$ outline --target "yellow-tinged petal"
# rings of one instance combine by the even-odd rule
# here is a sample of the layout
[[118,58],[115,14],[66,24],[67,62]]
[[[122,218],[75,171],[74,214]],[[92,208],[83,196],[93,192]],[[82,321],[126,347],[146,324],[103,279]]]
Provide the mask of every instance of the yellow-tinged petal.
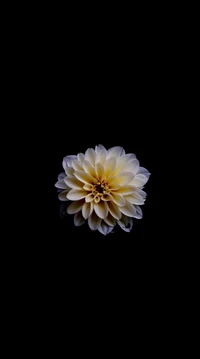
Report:
[[76,178],[74,177],[65,177],[64,181],[70,188],[77,189],[81,189],[83,187],[83,183]]
[[115,218],[119,220],[121,217],[122,215],[120,210],[122,208],[120,206],[120,209],[119,209],[117,205],[111,201],[109,201],[108,203],[107,201],[108,205],[109,211],[111,215]]
[[96,177],[96,172],[94,166],[92,165],[91,164],[89,161],[84,160],[83,165],[83,169],[93,177]]
[[107,202],[103,201],[98,202],[100,203],[94,203],[94,210],[99,217],[103,219],[107,217],[108,213],[108,206]]
[[87,191],[83,190],[81,190],[73,189],[69,191],[67,195],[67,197],[69,200],[76,201],[86,197],[88,193]]
[[86,183],[92,184],[97,183],[98,180],[94,177],[92,176],[88,173],[83,171],[75,171],[74,173],[75,177],[79,179],[81,182]]
[[127,185],[133,180],[134,176],[131,172],[120,172],[120,173],[116,175],[115,185],[125,186]]

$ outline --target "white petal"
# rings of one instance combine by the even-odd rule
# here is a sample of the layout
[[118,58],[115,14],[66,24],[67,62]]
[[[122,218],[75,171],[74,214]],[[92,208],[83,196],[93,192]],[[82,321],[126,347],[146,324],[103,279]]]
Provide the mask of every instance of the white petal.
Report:
[[131,172],[126,172],[127,171],[123,172],[119,172],[116,177],[115,185],[118,184],[116,185],[124,186],[128,185],[133,180],[134,176]]
[[96,172],[97,177],[100,181],[104,175],[104,169],[103,165],[99,162],[98,162],[95,167],[96,171]]
[[97,183],[97,179],[92,176],[86,172],[82,171],[75,171],[74,173],[75,177],[79,179],[81,182],[86,183],[92,184]]
[[68,187],[62,178],[61,180],[57,181],[55,185],[56,188],[63,189],[67,189]]
[[58,197],[60,201],[69,201],[67,197],[67,195],[69,191],[70,190],[65,190],[67,191],[61,191],[63,192],[59,193]]
[[127,154],[125,155],[124,155],[120,157],[116,158],[116,172],[117,172],[123,169],[123,168],[126,164],[126,163],[132,159],[134,158],[130,157],[133,155],[129,155]]
[[132,217],[134,217],[136,214],[136,210],[133,204],[132,204],[127,201],[126,200],[126,205],[122,207],[120,207],[121,212],[127,216]]
[[86,160],[92,164],[93,166],[95,163],[96,154],[94,150],[95,149],[90,148],[85,152],[85,160]]
[[86,195],[88,196],[85,197],[85,201],[88,202],[92,202],[93,201],[95,196],[93,195],[95,194],[90,193]]
[[113,201],[116,205],[120,206],[124,206],[125,205],[125,201],[123,197],[124,196],[122,196],[116,192],[112,192]]
[[78,159],[80,163],[84,163],[83,162],[85,158],[85,155],[83,153],[79,153],[77,156],[77,160]]
[[87,202],[85,202],[82,207],[82,214],[85,219],[89,219],[88,218],[91,214],[93,211],[93,202],[85,203]]
[[121,156],[125,154],[125,152],[123,148],[119,146],[116,146],[111,148],[106,152],[108,153],[107,158],[114,157],[116,158]]
[[70,214],[74,214],[80,211],[81,210],[84,203],[84,200],[79,200],[81,201],[75,201],[70,204],[67,209],[67,213]]
[[64,156],[62,164],[64,169],[66,169],[66,167],[72,167],[72,160],[77,159],[77,156],[73,155],[70,155],[65,157]]
[[128,195],[134,192],[132,191],[135,191],[136,187],[128,185],[127,186],[121,187],[116,189],[116,192],[119,194],[124,195],[122,196]]
[[142,167],[140,167],[138,173],[138,174],[142,174],[148,178],[149,178],[150,174],[150,173],[146,168]]
[[88,193],[88,192],[84,190],[79,190],[73,189],[69,191],[67,197],[70,200],[74,201],[79,200],[83,198],[85,198]]
[[77,189],[81,189],[83,187],[83,183],[76,178],[74,176],[73,178],[69,177],[65,177],[64,181],[70,188]]
[[102,150],[106,150],[104,146],[100,144],[96,146],[95,147],[95,152],[97,153],[101,151]]
[[86,222],[81,213],[82,212],[79,212],[75,214],[74,219],[74,225],[76,226],[80,226],[84,224]]
[[148,180],[148,178],[142,174],[137,174],[134,178],[130,183],[132,185],[138,187],[143,187],[146,183]]
[[[107,202],[108,204],[110,214],[115,218],[119,220],[120,219],[122,214],[121,213],[121,212],[116,204],[110,201],[111,202]],[[121,207],[120,208],[121,210]]]
[[146,192],[141,189],[138,188],[137,190],[140,195],[141,195],[144,200],[145,200],[147,195]]
[[92,176],[95,177],[96,177],[96,174],[94,166],[92,165],[91,164],[89,161],[84,160],[83,165],[83,169]]
[[136,215],[134,217],[138,219],[140,219],[144,216],[143,215],[141,208],[137,205],[135,205],[136,211]]
[[75,171],[78,170],[83,170],[82,164],[77,160],[73,160],[72,162],[72,166]]
[[74,175],[74,169],[70,167],[66,167],[65,172],[67,176],[69,176],[73,177]]
[[110,157],[112,158],[107,159],[104,164],[105,173],[104,171],[104,173],[105,177],[109,177],[114,171],[116,166],[116,159],[114,157]]
[[117,221],[118,224],[124,231],[129,232],[131,231],[133,224],[133,219],[129,217],[128,216],[128,220],[127,223],[124,222],[123,217],[121,220]]
[[66,177],[65,173],[62,173],[58,175],[58,180],[61,180],[65,178],[63,177]]
[[135,191],[136,192],[134,192],[131,194],[127,196],[125,196],[125,199],[129,202],[133,204],[142,205],[144,204],[144,200],[140,194]]
[[97,164],[99,162],[103,165],[106,159],[107,153],[106,149],[104,148],[101,149],[101,150],[97,152],[95,162]]
[[131,159],[131,160],[127,162],[125,166],[123,167],[123,171],[128,171],[134,174],[135,176],[139,169],[139,161],[136,159]]
[[93,211],[89,218],[88,219],[88,224],[91,230],[95,230],[98,229],[98,228],[101,224],[102,219],[96,215],[97,214]]
[[104,235],[106,235],[110,233],[113,229],[115,227],[109,226],[107,224],[102,221],[101,225],[99,226],[98,231]]
[[94,211],[96,212],[97,216],[98,216],[103,219],[107,217],[108,213],[108,205],[106,201],[101,201],[98,203],[94,203]]

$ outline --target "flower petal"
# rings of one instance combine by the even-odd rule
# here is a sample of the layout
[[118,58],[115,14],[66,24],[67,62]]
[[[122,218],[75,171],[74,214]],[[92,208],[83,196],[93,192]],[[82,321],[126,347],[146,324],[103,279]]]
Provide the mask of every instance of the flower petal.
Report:
[[137,205],[135,205],[136,213],[136,215],[134,217],[138,219],[140,219],[144,216],[143,215],[141,208]]
[[104,174],[104,169],[103,165],[99,162],[98,162],[95,167],[96,171],[96,174],[99,180],[101,180]]
[[114,157],[110,157],[112,158],[107,159],[104,164],[105,173],[104,171],[105,178],[106,177],[108,177],[114,172],[116,164],[116,159]]
[[142,205],[144,204],[144,200],[140,194],[135,191],[136,192],[134,192],[131,194],[127,196],[125,196],[125,199],[129,202],[133,204]]
[[[135,191],[136,187],[128,185],[123,187],[121,187],[113,190],[115,191],[119,194],[124,195],[122,196],[128,195],[134,192],[132,191]],[[113,194],[113,191],[112,192]]]
[[131,159],[131,160],[127,162],[125,166],[123,167],[123,171],[128,171],[134,174],[135,176],[139,169],[139,161],[136,159]]
[[129,219],[125,222],[124,219],[124,217],[126,216],[122,215],[124,216],[120,219],[122,220],[117,221],[118,224],[124,231],[129,232],[131,231],[133,224],[133,219],[129,217],[125,217]]
[[116,205],[120,206],[124,206],[125,205],[125,201],[123,197],[124,196],[122,196],[116,192],[112,192],[113,201]]
[[82,212],[79,212],[75,214],[74,219],[74,225],[76,226],[80,226],[84,224],[86,222],[81,213]]
[[67,213],[70,214],[74,214],[80,211],[81,210],[84,203],[84,200],[78,200],[80,201],[75,201],[70,204],[67,209]]
[[96,154],[94,150],[95,149],[89,148],[85,153],[85,160],[86,160],[92,164],[93,165],[95,165],[95,162]]
[[138,187],[143,187],[145,185],[148,180],[148,179],[145,175],[141,174],[137,174],[134,178],[130,183],[132,185]]
[[96,174],[94,166],[92,165],[91,164],[89,161],[84,160],[83,165],[83,169],[92,176],[95,177],[96,177]]
[[113,157],[117,158],[125,154],[125,152],[123,148],[119,146],[116,146],[111,148],[106,152],[108,153],[107,158]]
[[66,156],[63,158],[62,165],[65,170],[66,168],[67,167],[72,167],[72,160],[78,159],[77,158],[77,156],[73,155],[69,155],[67,156]]
[[75,171],[78,170],[83,170],[82,164],[77,160],[72,160],[72,166]]
[[61,191],[63,192],[59,193],[58,198],[60,201],[69,201],[68,197],[67,199],[67,195],[69,191],[70,190],[64,190],[66,191]]
[[61,189],[67,189],[68,187],[62,178],[61,180],[60,180],[55,183],[55,187]]
[[150,177],[150,173],[146,168],[142,167],[140,167],[138,173],[138,174],[142,174],[148,178]]
[[89,193],[85,198],[85,201],[88,202],[92,202],[94,199],[95,195],[93,193]]
[[97,152],[95,162],[97,164],[99,162],[103,165],[106,159],[107,153],[106,149],[104,148],[101,149],[101,150]]
[[77,156],[77,158],[81,164],[82,164],[85,159],[85,155],[83,153],[79,153]]
[[[116,204],[110,201],[106,203],[108,203],[108,205],[109,211],[111,215],[115,218],[119,220],[120,219],[122,214],[121,213],[121,212]],[[120,208],[121,210],[121,207]]]
[[102,221],[101,225],[98,227],[98,231],[104,235],[106,235],[110,233],[113,229],[114,228],[113,226],[109,226],[105,223]]
[[116,185],[124,186],[128,185],[133,180],[134,176],[131,172],[126,172],[126,171],[124,172],[118,172],[120,173],[116,176],[115,185],[118,184]]
[[65,177],[64,181],[70,188],[77,189],[81,189],[83,187],[83,183],[76,178],[74,177]]
[[103,219],[107,217],[108,213],[108,205],[106,201],[101,201],[98,203],[94,203],[94,211],[96,212],[97,216],[98,216]]
[[88,219],[88,224],[90,228],[90,229],[94,231],[94,230],[98,229],[98,228],[101,224],[102,219],[96,215],[96,212],[95,214],[94,210]]
[[92,184],[97,183],[97,179],[92,176],[88,173],[83,171],[75,171],[74,173],[75,177],[79,179],[81,182],[86,183]]
[[62,173],[58,175],[58,180],[61,180],[65,178],[63,177],[66,177],[65,173]]
[[108,215],[104,220],[104,222],[108,224],[108,225],[113,227],[113,225],[114,227],[116,223],[116,219],[109,213]]
[[127,216],[132,217],[134,217],[136,214],[136,210],[133,204],[132,204],[127,201],[126,200],[126,205],[122,207],[120,207],[121,212]]
[[69,176],[73,177],[74,175],[74,169],[70,167],[66,167],[65,172],[67,176]]
[[87,203],[85,202],[82,207],[82,214],[85,219],[89,219],[88,218],[91,214],[93,211],[93,206],[94,208],[93,203],[94,202],[87,202]]
[[81,190],[73,189],[69,191],[67,195],[67,198],[70,200],[74,201],[79,200],[83,198],[85,198],[88,193],[87,191],[83,190]]

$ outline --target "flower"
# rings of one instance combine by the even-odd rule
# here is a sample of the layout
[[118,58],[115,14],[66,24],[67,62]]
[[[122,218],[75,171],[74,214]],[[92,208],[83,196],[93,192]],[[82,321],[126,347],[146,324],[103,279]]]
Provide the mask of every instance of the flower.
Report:
[[60,191],[58,198],[62,201],[72,201],[67,208],[67,214],[74,214],[74,222],[75,226],[79,226],[87,221],[91,230],[97,230],[105,235],[111,232],[117,224],[125,231],[129,233],[132,228],[133,218],[142,219],[142,211],[139,206],[144,204],[146,197],[146,193],[142,190],[149,178],[150,174],[145,168],[139,166],[139,162],[134,154],[126,154],[124,149],[119,146],[113,147],[108,150],[102,145],[98,145],[94,149],[90,148],[86,150],[85,154],[71,155],[64,157],[62,163],[65,173],[61,173],[58,177],[58,180],[55,185]]

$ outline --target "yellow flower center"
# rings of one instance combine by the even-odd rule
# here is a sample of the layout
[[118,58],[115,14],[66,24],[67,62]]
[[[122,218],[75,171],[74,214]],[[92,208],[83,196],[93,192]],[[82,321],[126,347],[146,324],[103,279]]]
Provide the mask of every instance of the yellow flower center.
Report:
[[110,188],[109,187],[105,181],[106,180],[101,180],[103,181],[98,181],[97,183],[92,186],[92,195],[93,193],[95,203],[98,203],[101,199],[106,200],[107,195],[111,192]]

